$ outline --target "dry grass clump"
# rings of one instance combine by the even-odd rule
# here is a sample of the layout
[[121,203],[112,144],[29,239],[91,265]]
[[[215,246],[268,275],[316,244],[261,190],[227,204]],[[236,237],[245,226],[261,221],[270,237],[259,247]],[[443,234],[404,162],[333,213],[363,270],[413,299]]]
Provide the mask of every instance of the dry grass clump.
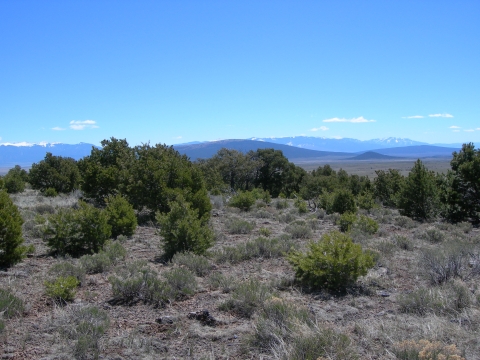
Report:
[[451,314],[456,315],[469,308],[473,305],[474,301],[472,294],[465,284],[457,281],[458,282],[451,282],[440,287],[432,288],[420,288],[410,293],[399,297],[398,300],[399,308],[401,312],[423,316],[428,314],[443,315]]
[[225,246],[218,250],[211,252],[216,262],[221,263],[227,263],[234,264],[254,258],[272,258],[281,257],[291,249],[294,244],[290,237],[286,236],[282,236],[275,238],[270,238],[260,237],[235,246]]
[[237,285],[237,281],[235,277],[233,276],[224,275],[223,273],[219,272],[214,272],[207,280],[212,289],[221,289],[223,293],[230,293]]
[[480,252],[467,244],[457,243],[453,243],[432,249],[424,250],[421,258],[420,265],[424,270],[426,275],[432,284],[442,284],[453,278],[459,278],[465,281],[480,276]]
[[219,308],[224,311],[231,311],[237,315],[244,318],[251,318],[255,311],[262,306],[262,305],[267,299],[271,297],[271,289],[270,287],[255,280],[251,279],[238,284],[233,291],[230,299],[221,304]]
[[110,320],[107,313],[97,307],[81,305],[82,306],[73,306],[63,309],[59,309],[49,325],[49,332],[58,332],[62,338],[69,342],[68,348],[75,359],[82,359],[99,358],[101,349],[100,344],[100,340],[107,330],[110,324]]
[[172,263],[179,266],[183,266],[192,272],[201,277],[205,276],[209,274],[211,270],[211,265],[209,261],[206,257],[192,253],[187,252],[187,253],[176,253],[172,259]]
[[303,220],[298,220],[289,224],[285,229],[286,232],[290,234],[293,239],[307,239],[311,238],[313,234],[312,231],[311,226],[310,226]]
[[394,352],[398,359],[407,360],[465,360],[465,358],[461,356],[461,352],[457,348],[455,344],[445,345],[438,341],[431,341],[423,339],[417,341],[413,340],[405,340],[394,345]]
[[251,222],[238,218],[228,218],[225,222],[225,228],[228,234],[248,234],[252,231],[255,226],[255,223]]

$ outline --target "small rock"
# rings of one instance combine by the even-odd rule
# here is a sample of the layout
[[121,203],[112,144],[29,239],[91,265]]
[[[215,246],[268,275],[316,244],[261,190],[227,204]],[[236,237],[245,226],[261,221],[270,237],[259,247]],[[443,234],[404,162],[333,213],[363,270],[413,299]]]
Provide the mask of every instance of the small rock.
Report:
[[203,325],[214,326],[216,325],[216,319],[214,318],[210,315],[208,310],[202,310],[204,311],[194,312],[190,312],[187,317],[190,319],[194,319],[200,321]]
[[380,290],[378,292],[377,290],[377,295],[378,295],[382,297],[389,297],[391,295],[388,291]]
[[170,316],[164,316],[166,317],[157,318],[155,321],[160,324],[173,324],[174,321],[172,317]]

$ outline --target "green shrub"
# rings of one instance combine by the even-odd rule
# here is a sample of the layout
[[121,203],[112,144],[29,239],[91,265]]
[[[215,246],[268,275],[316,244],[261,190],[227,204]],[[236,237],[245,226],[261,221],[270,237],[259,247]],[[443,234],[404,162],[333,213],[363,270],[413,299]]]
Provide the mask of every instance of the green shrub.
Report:
[[267,237],[271,236],[272,232],[270,229],[263,227],[259,229],[259,232],[261,236]]
[[330,209],[326,209],[328,213],[337,213],[342,214],[346,212],[356,213],[357,209],[355,202],[355,197],[350,191],[341,189],[336,191],[333,195],[333,197]]
[[48,277],[51,281],[59,277],[63,277],[64,278],[72,276],[76,278],[80,286],[85,280],[85,276],[86,272],[84,268],[79,266],[76,266],[70,262],[66,261],[62,261],[51,266],[48,272]]
[[244,220],[236,218],[228,218],[225,222],[225,227],[227,232],[231,234],[248,234],[253,230],[254,226],[254,224]]
[[340,290],[354,283],[359,276],[366,275],[369,268],[373,267],[374,263],[372,257],[369,253],[363,251],[360,245],[353,243],[350,237],[337,231],[334,231],[323,235],[320,241],[310,243],[306,254],[296,251],[291,253],[288,257],[289,262],[292,264],[296,272],[296,278],[303,283],[314,288],[325,288],[331,290]]
[[131,236],[133,235],[137,226],[137,219],[134,210],[132,206],[125,198],[120,195],[106,197],[108,198],[106,200],[107,205],[105,210],[108,216],[108,222],[112,229],[112,237],[116,238],[120,235]]
[[24,311],[24,305],[23,301],[6,289],[0,289],[0,314],[2,314],[2,317],[8,319],[16,316],[20,316]]
[[371,192],[366,192],[357,197],[357,204],[360,209],[362,209],[366,210],[370,212],[372,209],[377,208],[379,207],[377,203],[375,202],[375,198]]
[[80,183],[80,173],[76,161],[72,158],[51,155],[53,154],[47,152],[44,159],[38,163],[34,163],[29,171],[28,180],[32,187],[41,191],[47,196],[55,196],[59,193],[69,193],[78,188]]
[[239,284],[233,291],[231,299],[227,300],[225,303],[221,304],[220,309],[224,311],[232,311],[240,317],[250,318],[253,314],[267,299],[271,297],[271,291],[269,287],[252,279]]
[[307,213],[308,209],[307,208],[307,203],[303,200],[299,198],[296,198],[294,202],[294,206],[298,209],[299,214],[302,214]]
[[192,296],[195,292],[197,284],[194,274],[190,270],[183,268],[175,268],[171,270],[164,273],[163,275],[166,280],[166,282],[170,288],[175,299],[182,298],[189,296]]
[[401,214],[418,220],[428,220],[436,217],[440,212],[440,208],[439,190],[435,173],[427,169],[424,165],[421,160],[417,160],[405,180],[399,194],[398,206]]
[[377,222],[373,219],[364,215],[360,215],[354,225],[354,227],[364,233],[371,235],[375,234],[378,230],[379,226]]
[[0,190],[0,267],[8,267],[21,261],[31,249],[23,245],[24,240],[22,236],[22,228],[23,220],[17,207],[13,203],[6,191]]
[[192,252],[198,255],[204,254],[208,248],[212,246],[214,238],[213,232],[205,222],[198,218],[198,211],[192,208],[182,197],[178,197],[176,201],[170,203],[171,211],[167,214],[157,213],[156,218],[160,226],[159,234],[163,237],[162,244],[166,259],[171,259],[176,252]]
[[66,277],[58,277],[54,282],[45,281],[46,295],[52,298],[57,301],[63,302],[73,301],[75,294],[75,290],[79,284],[79,281],[73,276]]
[[240,209],[244,211],[249,211],[252,206],[254,205],[256,199],[253,193],[248,191],[240,191],[239,193],[232,197],[228,203],[229,206],[235,207]]
[[211,270],[211,265],[207,258],[203,256],[190,253],[176,253],[172,259],[172,263],[177,265],[186,267],[186,268],[194,273],[198,276],[202,277],[208,275]]
[[342,214],[337,222],[337,226],[338,224],[342,232],[346,232],[350,231],[353,225],[357,220],[357,215],[353,213],[347,212],[343,214]]
[[57,191],[53,188],[49,188],[45,189],[45,190],[43,194],[47,197],[56,197],[58,195]]
[[28,175],[26,171],[22,169],[18,164],[14,168],[10,169],[3,179],[4,181],[4,187],[8,193],[12,194],[24,192],[25,188],[25,184],[27,180]]
[[91,253],[95,253],[101,250],[111,234],[111,227],[108,223],[108,217],[107,213],[81,201],[78,209],[61,209],[55,214],[50,215],[44,231],[47,245],[55,252],[61,254],[68,254],[74,256]]

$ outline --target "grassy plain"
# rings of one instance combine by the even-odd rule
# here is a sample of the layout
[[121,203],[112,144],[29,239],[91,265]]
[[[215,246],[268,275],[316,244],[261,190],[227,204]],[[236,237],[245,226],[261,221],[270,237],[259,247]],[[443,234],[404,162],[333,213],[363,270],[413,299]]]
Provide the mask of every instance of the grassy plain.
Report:
[[[371,180],[376,176],[375,171],[379,170],[398,169],[402,175],[406,176],[415,163],[416,159],[400,160],[391,161],[389,160],[385,161],[373,160],[374,161],[365,160],[347,161],[349,160],[339,161],[315,161],[298,159],[293,162],[308,171],[314,170],[320,166],[328,164],[335,170],[344,169],[349,174],[355,174],[364,176],[368,176]],[[434,172],[445,173],[450,169],[450,159],[442,158],[440,159],[422,159],[426,167]]]

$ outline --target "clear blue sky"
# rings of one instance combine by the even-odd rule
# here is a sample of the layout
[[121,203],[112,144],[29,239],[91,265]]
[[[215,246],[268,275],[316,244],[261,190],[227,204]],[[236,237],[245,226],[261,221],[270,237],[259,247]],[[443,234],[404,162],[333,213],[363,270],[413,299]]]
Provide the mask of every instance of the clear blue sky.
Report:
[[0,0],[0,142],[86,142],[96,144],[108,137],[126,138],[133,145],[147,142],[168,144],[219,139],[300,135],[368,139],[394,136],[432,143],[480,142],[480,1],[409,1],[261,1],[159,1],[52,1]]

